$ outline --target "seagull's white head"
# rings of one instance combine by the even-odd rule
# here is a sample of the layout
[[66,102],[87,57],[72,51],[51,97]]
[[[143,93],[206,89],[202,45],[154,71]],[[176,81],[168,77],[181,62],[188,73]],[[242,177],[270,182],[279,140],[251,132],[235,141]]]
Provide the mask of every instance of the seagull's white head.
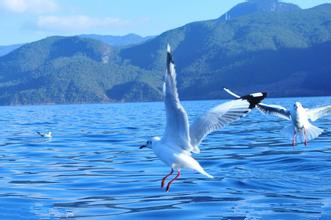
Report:
[[156,136],[154,137],[153,137],[146,142],[145,144],[140,146],[140,149],[144,148],[148,148],[152,149],[154,144],[155,144],[155,143],[160,141],[160,137]]
[[302,108],[302,104],[300,102],[296,102],[293,106],[294,110],[298,110],[298,109]]

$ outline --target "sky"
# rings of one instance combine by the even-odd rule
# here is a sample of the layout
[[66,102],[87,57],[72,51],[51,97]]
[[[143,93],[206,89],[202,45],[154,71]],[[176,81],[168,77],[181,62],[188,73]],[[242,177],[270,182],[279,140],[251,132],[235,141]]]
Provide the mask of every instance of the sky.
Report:
[[[214,19],[220,16],[237,4],[246,1],[244,0],[152,0],[0,0],[0,45],[7,45],[30,42],[42,39],[48,36],[58,35],[67,36],[83,34],[124,35],[130,33],[135,33],[142,36],[157,35],[165,31],[182,26],[191,22],[203,20]],[[284,2],[288,2],[296,4],[303,8],[308,8],[325,3],[331,3],[331,0],[284,0]]]

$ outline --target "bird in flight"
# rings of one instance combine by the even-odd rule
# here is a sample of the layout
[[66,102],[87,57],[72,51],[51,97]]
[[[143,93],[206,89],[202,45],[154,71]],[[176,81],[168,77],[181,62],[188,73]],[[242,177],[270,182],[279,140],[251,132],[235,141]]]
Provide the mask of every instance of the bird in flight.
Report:
[[194,121],[190,126],[188,116],[184,108],[181,104],[179,98],[176,83],[176,75],[175,66],[171,50],[170,45],[167,45],[166,71],[163,89],[166,114],[166,127],[163,137],[154,136],[139,148],[151,148],[159,159],[169,166],[171,170],[161,181],[161,188],[163,188],[168,177],[173,174],[175,168],[178,174],[167,184],[166,191],[168,192],[172,183],[181,176],[181,168],[187,168],[195,170],[207,177],[214,178],[204,170],[197,160],[193,158],[191,153],[200,153],[199,145],[204,138],[210,133],[217,130],[247,114],[257,104],[266,97],[266,93],[261,93],[255,96],[249,95],[245,97],[218,105],[205,113]]
[[[317,127],[310,122],[316,121],[316,120],[331,113],[331,105],[315,108],[310,109],[304,108],[300,102],[295,102],[290,110],[278,105],[270,105],[262,103],[257,104],[257,108],[263,113],[277,116],[284,119],[291,121],[291,125],[283,130],[291,133],[292,139],[292,144],[294,147],[297,143],[297,137],[300,136],[300,141],[307,145],[309,141],[314,139],[318,137],[323,131],[323,129]],[[240,98],[240,96],[225,88],[224,90],[236,98]]]

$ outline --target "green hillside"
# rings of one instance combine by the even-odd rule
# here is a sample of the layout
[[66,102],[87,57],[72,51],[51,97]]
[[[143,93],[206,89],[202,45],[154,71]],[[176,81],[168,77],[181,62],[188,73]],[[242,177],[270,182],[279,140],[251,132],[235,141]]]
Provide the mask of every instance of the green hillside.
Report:
[[[221,19],[192,23],[165,33],[143,44],[122,50],[120,54],[123,59],[127,59],[132,64],[147,69],[162,69],[164,58],[164,46],[168,41],[174,48],[174,55],[177,65],[179,85],[182,97],[186,99],[216,98],[223,97],[222,86],[227,86],[243,92],[259,89],[270,91],[272,96],[323,95],[331,95],[331,88],[323,82],[331,79],[331,59],[329,55],[331,39],[331,4],[326,4],[311,9],[288,12],[271,12],[255,13],[228,21]],[[142,58],[141,54],[146,54]],[[282,87],[287,89],[278,89]]]
[[[170,43],[174,51],[180,95],[182,99],[208,99],[228,97],[221,89],[225,86],[241,93],[263,90],[268,92],[272,96],[302,96],[331,95],[331,60],[330,56],[331,46],[331,4],[325,4],[311,9],[301,10],[292,5],[282,4],[275,10],[269,6],[257,11],[242,11],[239,17],[227,20],[222,16],[214,20],[195,22],[166,32],[141,44],[121,49],[112,47],[101,41],[78,37],[50,37],[33,43],[27,44],[0,58],[0,105],[54,103],[86,103],[122,101],[148,101],[161,99],[162,78],[165,70],[165,45]],[[241,11],[236,7],[230,11]],[[248,2],[251,4],[258,0]]]
[[[124,85],[129,82],[133,82],[142,84],[146,87],[147,91],[154,91],[154,93],[149,93],[148,99],[160,99],[160,88],[152,86],[155,77],[147,71],[143,71],[139,68],[122,62],[116,54],[117,52],[108,45],[101,42],[89,39],[82,39],[78,37],[51,37],[46,39],[26,45],[6,56],[0,58],[0,103],[4,105],[19,104],[60,103],[75,103],[121,101],[123,96],[115,92],[111,92],[114,85]],[[133,87],[127,90],[128,93],[134,93],[137,88]],[[134,101],[129,98],[124,101]]]

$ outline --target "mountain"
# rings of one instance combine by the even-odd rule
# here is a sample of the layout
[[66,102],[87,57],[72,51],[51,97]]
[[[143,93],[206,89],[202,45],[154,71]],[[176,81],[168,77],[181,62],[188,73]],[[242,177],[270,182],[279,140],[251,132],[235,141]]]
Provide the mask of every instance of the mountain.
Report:
[[58,103],[90,103],[116,101],[121,101],[124,96],[118,92],[118,88],[123,87],[127,93],[131,93],[136,95],[125,96],[125,101],[139,100],[139,94],[137,94],[137,89],[141,93],[147,91],[149,93],[143,97],[151,100],[160,99],[160,88],[152,85],[160,85],[160,82],[154,84],[155,79],[151,73],[128,64],[120,60],[115,49],[108,45],[102,42],[90,39],[83,39],[79,37],[52,37],[32,43],[27,44],[7,55],[0,58],[0,104],[4,105],[25,104]]
[[185,99],[204,99],[226,97],[222,89],[223,85],[233,88],[242,93],[250,92],[254,90],[262,90],[269,91],[272,96],[331,95],[331,88],[327,82],[331,82],[331,62],[330,58],[331,30],[331,4],[325,4],[311,9],[277,12],[259,12],[246,15],[225,21],[222,17],[214,20],[191,23],[179,28],[165,32],[159,36],[142,44],[121,50],[120,56],[131,64],[147,70],[164,70],[165,46],[168,41],[174,49],[174,58],[176,62],[178,83],[181,97]]
[[15,45],[0,46],[0,57],[5,55],[22,46],[24,44],[13,44]]
[[129,34],[122,36],[102,35],[90,34],[87,34],[83,35],[79,35],[79,37],[86,38],[88,38],[98,40],[108,44],[114,47],[125,47],[141,43],[148,40],[154,38],[151,36],[141,37],[141,36],[134,34]]
[[[85,39],[86,38],[92,39],[104,42],[105,43],[117,48],[130,46],[138,44],[153,38],[153,36],[150,36],[142,37],[138,35],[134,34],[129,34],[122,36],[103,35],[91,34],[84,34],[77,36]],[[10,45],[0,46],[0,57],[5,55],[24,45],[25,44],[12,44],[14,45]]]
[[165,69],[165,44],[170,43],[174,51],[179,91],[182,99],[208,99],[229,97],[221,90],[225,86],[241,94],[261,90],[269,92],[270,96],[302,96],[331,95],[331,61],[329,56],[331,49],[331,4],[325,4],[310,9],[298,10],[265,11],[261,10],[226,20],[222,17],[213,20],[194,22],[172,30],[167,31],[158,36],[136,45],[118,48],[98,40],[82,37],[51,37],[25,45],[0,58],[0,105],[55,103],[81,103],[123,101],[142,101],[161,100],[162,80]]
[[292,12],[296,11],[301,10],[300,7],[294,4],[280,2],[277,0],[248,0],[247,2],[241,3],[237,5],[230,10],[224,15],[221,18],[228,20],[231,19],[241,16],[247,15],[258,12]]

